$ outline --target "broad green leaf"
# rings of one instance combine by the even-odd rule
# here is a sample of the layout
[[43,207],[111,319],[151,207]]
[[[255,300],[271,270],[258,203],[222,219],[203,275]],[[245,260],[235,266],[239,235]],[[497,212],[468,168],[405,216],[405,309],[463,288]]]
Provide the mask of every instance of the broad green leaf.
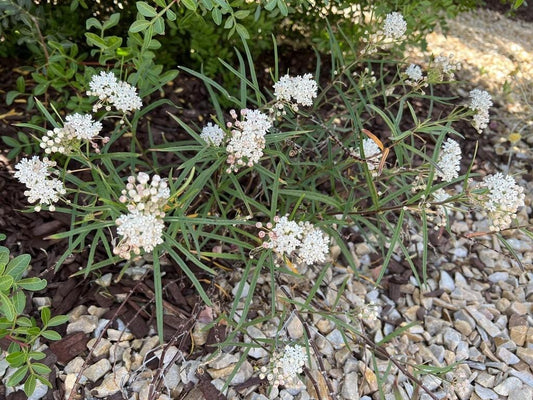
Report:
[[27,373],[29,368],[26,364],[16,370],[14,374],[9,378],[7,382],[7,386],[15,386],[17,385],[23,380]]
[[19,315],[23,313],[25,307],[26,301],[26,297],[23,291],[22,290],[18,290],[12,297],[12,301],[15,308],[16,313]]
[[192,11],[196,11],[198,4],[196,0],[181,0],[181,3],[187,8]]
[[152,18],[156,16],[157,12],[155,8],[151,6],[147,3],[143,1],[136,1],[136,6],[140,14],[146,17]]
[[32,291],[38,291],[44,289],[47,285],[47,281],[43,279],[35,277],[31,277],[33,278],[26,278],[19,281],[17,283],[18,286],[25,290]]
[[236,23],[235,26],[237,32],[242,39],[246,40],[250,38],[249,34],[247,30],[244,26],[244,25]]
[[277,4],[280,11],[283,16],[287,16],[288,14],[288,8],[284,0],[277,0]]
[[33,325],[32,321],[29,318],[25,317],[20,317],[18,318],[17,319],[17,325],[21,327],[32,327]]
[[4,293],[0,292],[0,317],[5,317],[8,321],[12,321],[14,320],[16,315],[15,312],[15,307],[11,301]]
[[54,331],[50,330],[45,330],[41,332],[41,335],[47,339],[55,341],[61,339],[61,335],[58,333]]
[[38,351],[30,351],[28,354],[28,359],[37,360],[41,360],[45,358],[46,358],[46,354],[42,352]]
[[31,396],[35,390],[36,386],[36,379],[35,375],[31,374],[27,379],[24,384],[24,391],[27,396]]
[[51,313],[50,308],[46,307],[43,307],[41,310],[41,320],[45,326],[47,326],[51,316]]
[[222,21],[222,13],[220,9],[218,8],[213,8],[212,13],[212,17],[214,22],[218,25],[220,25]]
[[135,20],[137,21],[133,22],[129,29],[129,32],[134,33],[139,32],[144,30],[150,26],[150,21],[144,20]]
[[0,292],[8,292],[11,287],[13,286],[14,280],[12,276],[6,275],[0,277]]
[[17,351],[9,354],[6,356],[6,360],[12,368],[17,368],[25,363],[27,359],[26,353],[25,353],[21,351]]
[[19,92],[24,93],[25,89],[25,80],[23,76],[19,76],[16,81],[16,87]]
[[87,31],[91,29],[92,27],[96,27],[98,30],[102,30],[102,24],[95,18],[93,17],[86,20],[86,29]]
[[103,24],[103,29],[106,30],[111,28],[115,26],[119,23],[120,19],[120,13],[115,13],[111,15],[108,20],[106,20]]
[[32,363],[32,369],[37,373],[41,375],[45,375],[50,373],[51,371],[51,369],[47,366],[45,364],[39,363]]
[[47,326],[49,327],[58,326],[68,322],[69,318],[68,316],[64,315],[58,315],[60,316],[55,316],[50,319]]
[[175,21],[177,17],[175,13],[170,9],[169,8],[166,12],[166,16],[169,21]]
[[236,19],[243,19],[247,17],[250,13],[250,11],[248,10],[238,10],[240,11],[236,11],[234,15]]
[[16,281],[20,280],[23,274],[28,268],[31,260],[31,256],[27,254],[23,254],[16,257],[9,262],[6,268],[6,274],[11,275]]

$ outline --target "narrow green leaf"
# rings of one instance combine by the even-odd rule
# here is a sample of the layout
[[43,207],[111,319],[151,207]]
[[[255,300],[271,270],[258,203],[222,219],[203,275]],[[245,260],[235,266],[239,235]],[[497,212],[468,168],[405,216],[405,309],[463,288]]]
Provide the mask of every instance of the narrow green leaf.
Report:
[[0,317],[4,317],[9,321],[13,321],[15,318],[15,308],[12,302],[11,301],[4,293],[0,292]]
[[37,373],[41,375],[46,375],[50,373],[51,371],[51,370],[47,365],[40,363],[32,363],[32,369]]
[[50,327],[58,326],[68,322],[69,318],[68,316],[64,315],[57,315],[59,316],[55,316],[50,319],[47,326]]
[[46,307],[43,307],[41,310],[41,320],[45,326],[47,326],[51,316],[51,313],[50,308]]

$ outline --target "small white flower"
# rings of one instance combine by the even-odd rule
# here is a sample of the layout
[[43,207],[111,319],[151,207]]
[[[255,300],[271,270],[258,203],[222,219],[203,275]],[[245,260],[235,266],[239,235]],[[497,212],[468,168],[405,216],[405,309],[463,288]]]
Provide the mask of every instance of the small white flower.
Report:
[[222,143],[225,136],[225,132],[217,125],[213,125],[210,121],[202,130],[200,136],[207,144],[219,147]]
[[132,252],[137,255],[143,250],[148,253],[152,251],[159,244],[163,243],[162,235],[164,228],[164,221],[151,214],[143,214],[135,210],[134,212],[120,216],[115,222],[117,226],[117,233],[122,236],[120,243],[114,248],[113,252],[121,257],[125,259],[130,259]]
[[74,129],[77,138],[83,140],[90,140],[99,134],[102,128],[102,124],[98,121],[93,121],[93,117],[90,115],[83,115],[77,113],[67,116],[65,126],[68,126]]
[[245,109],[240,112],[244,117],[243,121],[235,121],[229,142],[226,147],[226,151],[228,155],[227,162],[229,165],[227,172],[237,172],[241,167],[246,166],[250,167],[257,163],[263,155],[263,151],[265,147],[265,135],[272,125],[269,117],[258,110],[251,110]]
[[448,138],[444,143],[441,150],[437,164],[439,168],[436,171],[436,176],[441,178],[444,182],[450,182],[459,176],[460,165],[461,159],[461,150],[460,146],[457,142],[450,138]]
[[301,244],[301,239],[303,232],[303,227],[296,222],[288,220],[287,216],[282,216],[277,222],[275,226],[272,230],[269,236],[271,240],[270,244],[270,248],[280,255],[285,255],[290,256]]
[[405,72],[409,79],[405,82],[412,85],[419,83],[423,78],[423,75],[422,70],[419,66],[414,64],[410,64],[407,68]]
[[310,265],[317,263],[321,263],[326,261],[326,257],[329,252],[329,237],[323,233],[320,229],[315,229],[312,225],[308,223],[298,252],[298,256],[305,264]]
[[515,219],[518,208],[524,206],[524,202],[525,196],[523,188],[517,184],[512,176],[506,176],[501,173],[486,176],[483,180],[482,185],[488,189],[488,193],[481,198],[481,204],[491,221],[490,230],[497,231],[507,228],[511,225],[513,219]]
[[394,39],[400,39],[405,33],[407,29],[407,24],[402,14],[397,12],[393,12],[386,15],[386,17],[383,28],[384,33],[386,37]]
[[49,205],[50,211],[54,211],[56,206],[52,205],[57,202],[60,196],[67,192],[62,182],[56,178],[50,178],[51,174],[57,172],[49,170],[57,164],[45,158],[41,161],[38,156],[34,156],[30,159],[25,158],[15,165],[16,171],[14,175],[21,183],[25,184],[28,189],[24,193],[30,203],[39,202],[35,209],[38,213],[43,205]]
[[136,88],[125,82],[118,80],[112,72],[107,73],[102,71],[99,75],[94,75],[89,83],[90,89],[87,93],[88,95],[97,96],[101,102],[94,106],[95,111],[99,109],[102,105],[102,103],[109,103],[120,111],[125,112],[137,110],[142,107],[142,101],[138,95],[137,96]]
[[[448,216],[451,212],[451,204],[448,203],[444,204],[432,204],[436,209],[436,214],[434,215],[428,214],[428,219],[434,222],[435,226],[437,230],[441,227],[445,227],[447,222]],[[444,189],[440,188],[433,192],[432,195],[433,200],[432,203],[444,203],[451,197]]]
[[299,345],[286,345],[284,349],[283,353],[277,352],[274,353],[269,367],[261,367],[260,379],[266,379],[274,386],[283,386],[290,385],[296,382],[298,375],[302,373],[307,358],[306,355],[305,348]]
[[477,112],[476,113],[473,118],[473,124],[476,130],[480,133],[487,127],[489,122],[490,122],[489,109],[492,105],[492,99],[489,93],[486,91],[478,89],[475,89],[470,92],[471,102],[469,108]]
[[316,82],[313,78],[311,73],[300,76],[292,77],[288,75],[281,77],[279,81],[274,84],[274,94],[278,102],[289,102],[293,101],[297,104],[305,106],[311,106],[315,97],[316,99],[318,87]]
[[442,79],[446,75],[449,79],[453,79],[455,71],[461,69],[461,63],[454,60],[454,54],[450,54],[446,56],[442,54],[434,58],[434,64]]

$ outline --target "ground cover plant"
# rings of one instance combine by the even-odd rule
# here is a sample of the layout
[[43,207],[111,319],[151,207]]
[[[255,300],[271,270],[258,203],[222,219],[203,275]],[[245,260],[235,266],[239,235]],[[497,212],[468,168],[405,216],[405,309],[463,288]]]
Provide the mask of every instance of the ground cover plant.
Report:
[[[435,94],[437,86],[452,84],[457,63],[449,56],[433,55],[423,67],[392,58],[390,53],[413,34],[408,7],[376,12],[366,30],[352,38],[353,32],[325,24],[313,67],[300,75],[280,68],[277,37],[272,37],[272,66],[262,76],[248,39],[253,39],[235,14],[230,28],[242,38],[234,64],[220,58],[220,67],[238,86],[227,90],[216,77],[183,65],[180,71],[204,82],[215,112],[201,126],[182,120],[169,100],[148,97],[177,74],[155,66],[153,50],[160,45],[155,35],[164,35],[174,2],[136,3],[137,19],[129,26],[131,45],[126,50],[104,34],[108,21],[88,20],[88,29],[100,29],[101,36],[86,36],[96,44],[99,65],[85,67],[83,73],[65,75],[65,85],[76,91],[70,104],[52,99],[62,93],[49,92],[47,101],[36,98],[34,103],[47,123],[40,125],[30,122],[18,124],[31,139],[22,144],[6,138],[18,158],[13,175],[25,186],[30,211],[64,213],[70,217],[70,229],[49,238],[68,241],[68,248],[55,265],[58,271],[73,253],[86,253],[86,264],[79,274],[96,277],[102,268],[115,264],[121,277],[141,259],[151,262],[155,285],[158,332],[163,336],[162,259],[168,259],[184,273],[212,314],[205,329],[219,324],[227,327],[226,339],[217,346],[239,345],[245,350],[228,383],[251,351],[268,350],[256,375],[272,388],[298,386],[302,375],[313,369],[324,370],[306,331],[303,340],[295,340],[287,334],[286,325],[303,314],[314,314],[329,321],[340,330],[346,343],[354,340],[380,353],[380,346],[411,327],[407,324],[375,344],[365,334],[365,323],[379,317],[379,308],[363,299],[344,296],[344,281],[334,297],[319,298],[326,274],[343,262],[357,276],[359,263],[344,240],[343,229],[349,227],[359,232],[381,260],[374,282],[379,285],[392,260],[408,261],[420,287],[428,275],[429,235],[451,234],[448,217],[453,210],[485,212],[490,223],[487,230],[506,244],[502,231],[517,229],[516,212],[524,203],[524,193],[512,177],[501,173],[483,176],[473,169],[475,154],[462,154],[460,142],[482,135],[490,120],[491,95],[480,88],[471,91],[468,98],[445,98]],[[231,302],[225,308],[213,303],[209,292],[221,270],[231,270],[242,275]],[[138,128],[153,110],[166,105],[180,139]],[[249,328],[268,320],[276,320],[276,340],[250,338]],[[258,306],[255,299],[258,281],[270,282],[269,303]],[[304,283],[311,287],[307,298],[297,298],[290,289]],[[410,235],[421,235],[421,246],[413,250],[406,245]],[[434,370],[421,368],[407,376],[424,389],[416,375]],[[465,120],[474,128],[466,132],[457,128]],[[427,112],[420,114],[414,103],[425,103]],[[282,1],[272,6],[285,15]],[[183,3],[190,12],[200,5]],[[420,267],[411,260],[420,257]],[[71,72],[75,63],[64,66]],[[464,164],[461,157],[473,157]],[[392,357],[390,363],[402,368]]]

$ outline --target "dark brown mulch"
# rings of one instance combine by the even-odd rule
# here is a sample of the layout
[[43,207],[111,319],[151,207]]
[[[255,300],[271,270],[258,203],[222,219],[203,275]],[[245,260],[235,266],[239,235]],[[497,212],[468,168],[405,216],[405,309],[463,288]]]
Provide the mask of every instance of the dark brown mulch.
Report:
[[512,19],[516,20],[520,20],[528,22],[533,22],[533,5],[530,0],[529,1],[525,0],[523,4],[519,8],[515,10],[512,9],[512,4],[514,1],[490,0],[484,0],[484,6],[489,9],[500,13]]

